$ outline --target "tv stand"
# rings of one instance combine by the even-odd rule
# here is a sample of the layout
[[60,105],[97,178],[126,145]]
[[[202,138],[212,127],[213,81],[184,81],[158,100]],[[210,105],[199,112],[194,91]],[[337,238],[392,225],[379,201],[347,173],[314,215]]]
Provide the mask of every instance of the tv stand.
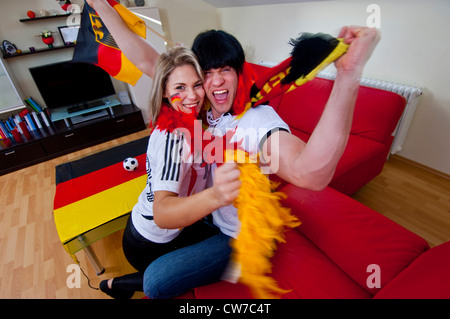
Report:
[[66,109],[69,114],[72,113],[85,110],[88,110],[92,108],[105,105],[105,102],[102,100],[97,100],[93,101],[71,106]]
[[98,100],[92,101],[86,103],[56,108],[51,111],[51,118],[53,122],[61,120],[65,120],[69,119],[73,117],[82,115],[86,113],[90,113],[98,110],[109,109],[111,113],[113,112],[111,108],[115,106],[122,105],[117,98],[112,96]]
[[[141,110],[132,104],[126,105],[107,106],[108,115],[90,118],[86,116],[88,119],[79,123],[72,123],[68,126],[64,120],[58,120],[53,122],[51,127],[44,127],[31,132],[33,136],[28,140],[25,136],[21,135],[21,141],[12,143],[8,148],[4,143],[0,143],[0,176],[47,160],[110,140],[142,130],[146,128],[142,115]],[[90,109],[86,113],[94,111]]]

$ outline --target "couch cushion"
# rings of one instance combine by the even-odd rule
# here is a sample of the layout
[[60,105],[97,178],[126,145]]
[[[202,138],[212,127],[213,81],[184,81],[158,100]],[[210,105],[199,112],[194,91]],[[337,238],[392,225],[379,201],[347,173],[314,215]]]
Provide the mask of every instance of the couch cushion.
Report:
[[333,178],[337,178],[341,175],[345,174],[350,171],[356,167],[360,164],[368,161],[380,154],[385,154],[385,149],[384,145],[380,143],[360,136],[354,135],[350,135],[345,149],[343,154],[338,164]]
[[[279,244],[274,257],[272,258],[273,272],[272,276],[276,279],[280,287],[291,291],[281,297],[285,299],[301,298],[305,299],[318,298],[322,299],[327,298],[369,298],[370,294],[363,289],[350,278],[313,244],[309,240],[296,230],[289,230],[286,234],[286,243]],[[252,298],[250,290],[245,286],[241,284],[232,284],[228,282],[223,281],[197,288],[194,291],[195,298],[204,299],[212,298],[235,299],[245,299]]]
[[[384,144],[370,139],[355,135],[350,135],[347,145],[341,158],[337,166],[332,180],[330,186],[345,194],[350,195],[367,183],[381,172],[385,162],[388,150]],[[307,142],[310,136],[309,134],[291,127],[292,134]],[[279,183],[283,186],[287,183],[272,173],[270,179]]]
[[429,248],[425,240],[373,210],[345,195],[329,187],[319,192],[302,189],[290,184],[281,189],[288,196],[284,203],[287,207],[291,207],[293,211],[303,223],[297,228],[318,247],[346,273],[364,289],[373,294],[377,293],[379,288],[367,287],[367,279],[371,274],[367,268],[373,264],[378,265],[381,270],[381,288],[404,269],[418,256]]
[[381,173],[389,150],[384,144],[370,139],[355,135],[350,135],[347,145],[341,158],[338,163],[333,177],[329,185],[331,187],[345,194],[350,195],[352,194],[367,183],[372,179]]
[[369,298],[370,294],[363,289],[355,282],[331,260],[323,252],[301,233],[295,230],[289,230],[286,234],[286,243],[279,244],[275,255],[272,260],[273,268],[273,276],[278,282],[280,287],[291,291],[281,297],[288,299],[298,298],[305,299],[326,299]]
[[406,104],[405,98],[397,94],[392,92],[369,87],[361,86],[357,97],[352,126],[351,130],[351,134],[369,138],[382,143],[385,143],[393,133],[401,116]]
[[395,278],[375,296],[376,298],[391,299],[401,298],[422,299],[450,299],[450,241],[429,250],[420,256],[407,268]]
[[284,121],[292,128],[310,134],[312,133],[320,118],[332,88],[332,81],[318,78],[315,78],[289,93],[283,94],[280,104],[277,109],[277,112]]
[[[406,103],[405,99],[401,96],[393,92],[362,86],[361,86],[358,93],[351,130],[351,134],[368,138],[383,143],[391,136],[395,129],[405,107]],[[292,128],[311,134],[318,122],[321,116],[332,89],[334,82],[328,79],[316,78],[289,93],[283,95],[282,99],[276,109],[281,118]]]

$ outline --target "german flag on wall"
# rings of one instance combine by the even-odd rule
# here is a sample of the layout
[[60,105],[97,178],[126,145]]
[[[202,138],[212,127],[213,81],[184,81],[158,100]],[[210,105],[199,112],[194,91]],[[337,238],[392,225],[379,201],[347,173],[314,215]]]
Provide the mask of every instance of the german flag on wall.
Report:
[[[94,9],[85,3],[81,18],[79,34],[78,35],[73,58],[73,62],[85,62],[95,64],[103,69],[116,79],[134,85],[135,85],[143,73],[125,57],[108,30]],[[146,29],[144,21],[139,18],[119,3],[113,0],[108,0],[109,3],[121,17],[132,31],[144,38],[146,37]]]

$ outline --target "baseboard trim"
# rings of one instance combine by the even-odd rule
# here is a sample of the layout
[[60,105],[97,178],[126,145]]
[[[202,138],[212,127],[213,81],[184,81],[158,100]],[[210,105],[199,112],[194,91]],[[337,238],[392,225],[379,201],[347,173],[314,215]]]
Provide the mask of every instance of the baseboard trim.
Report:
[[396,154],[390,156],[390,158],[401,161],[410,165],[426,171],[446,179],[450,181],[450,175],[420,163],[414,161]]

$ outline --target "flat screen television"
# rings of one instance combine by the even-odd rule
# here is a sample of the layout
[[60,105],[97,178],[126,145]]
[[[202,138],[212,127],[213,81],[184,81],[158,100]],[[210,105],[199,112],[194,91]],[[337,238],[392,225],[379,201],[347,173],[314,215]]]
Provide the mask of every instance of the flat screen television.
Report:
[[81,105],[113,95],[116,93],[109,74],[99,67],[92,64],[68,61],[64,61],[30,68],[30,72],[47,107],[51,109]]

